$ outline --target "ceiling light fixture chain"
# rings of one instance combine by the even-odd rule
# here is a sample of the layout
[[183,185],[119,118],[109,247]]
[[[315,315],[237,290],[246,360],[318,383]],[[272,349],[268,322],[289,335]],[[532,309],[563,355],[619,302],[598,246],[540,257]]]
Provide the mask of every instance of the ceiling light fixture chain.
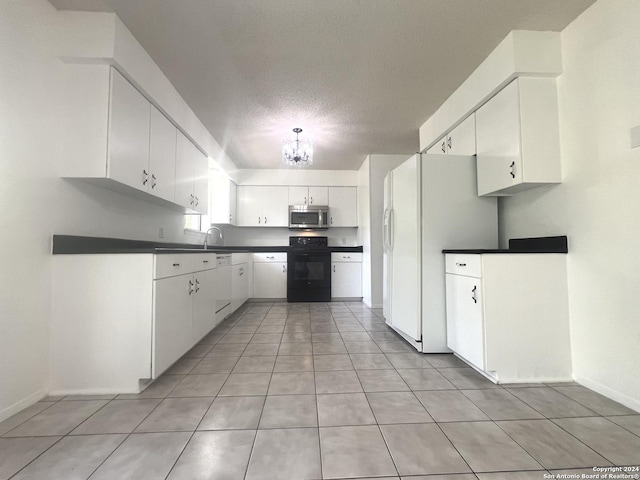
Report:
[[313,164],[313,146],[311,141],[306,139],[300,139],[299,136],[303,129],[297,127],[292,130],[296,135],[295,140],[283,140],[282,155],[282,160],[285,165],[299,167],[306,167]]

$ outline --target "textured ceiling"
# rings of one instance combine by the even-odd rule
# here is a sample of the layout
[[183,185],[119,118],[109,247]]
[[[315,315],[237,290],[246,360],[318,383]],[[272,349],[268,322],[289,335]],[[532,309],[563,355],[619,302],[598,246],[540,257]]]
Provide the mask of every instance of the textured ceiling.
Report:
[[418,150],[418,129],[512,29],[561,30],[590,5],[592,0],[163,0],[49,0],[58,9],[113,11],[120,17],[239,168],[279,168],[282,138],[293,136],[292,129],[299,126],[314,143],[314,169],[357,169],[367,154],[409,154]]

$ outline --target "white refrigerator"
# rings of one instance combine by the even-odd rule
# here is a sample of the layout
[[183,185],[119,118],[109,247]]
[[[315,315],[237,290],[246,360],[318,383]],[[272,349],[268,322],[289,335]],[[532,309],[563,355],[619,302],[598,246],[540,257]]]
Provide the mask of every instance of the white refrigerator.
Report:
[[476,159],[472,156],[417,154],[387,174],[384,187],[383,244],[383,312],[386,323],[419,351],[426,353],[449,353],[446,342],[445,273],[443,249],[492,249],[498,247],[497,201],[496,197],[477,197]]

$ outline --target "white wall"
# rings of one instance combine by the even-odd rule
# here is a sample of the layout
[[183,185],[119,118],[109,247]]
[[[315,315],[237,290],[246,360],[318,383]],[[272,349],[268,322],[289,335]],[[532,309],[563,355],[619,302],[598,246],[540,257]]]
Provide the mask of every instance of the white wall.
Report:
[[311,186],[356,186],[358,181],[357,171],[345,170],[314,170],[290,168],[292,169],[243,169],[232,172],[228,172],[237,185],[288,185]]
[[370,237],[371,261],[371,299],[372,305],[376,308],[382,308],[383,300],[383,261],[382,226],[384,207],[384,179],[387,173],[408,159],[411,155],[369,155],[370,163],[370,217],[371,233]]
[[362,289],[363,303],[370,307],[372,306],[371,287],[371,230],[370,205],[370,178],[369,174],[370,164],[370,160],[368,156],[362,164],[358,172],[357,212],[358,218],[357,243],[363,247],[362,276]]
[[329,246],[354,246],[359,245],[357,237],[357,228],[338,228],[334,227],[326,230],[312,231],[297,231],[286,228],[270,227],[236,227],[228,225],[220,226],[223,230],[224,234],[224,245],[231,246],[289,246],[289,236],[327,236]]
[[21,0],[17,1],[0,1],[0,142],[0,206],[4,229],[0,241],[0,407],[0,421],[37,400],[48,392],[50,299],[51,293],[51,235],[57,233],[153,240],[158,238],[158,227],[164,227],[166,241],[189,242],[193,240],[183,232],[183,216],[180,212],[111,192],[82,182],[59,179],[56,175],[62,152],[60,112],[64,64],[57,58],[56,45],[64,31],[60,29],[59,14],[46,0]]
[[568,275],[573,363],[575,379],[640,411],[640,383],[638,373],[640,362],[640,316],[638,304],[640,260],[637,241],[640,236],[640,148],[630,149],[629,129],[640,124],[640,34],[640,8],[637,0],[599,0],[562,32],[562,48],[564,72],[558,79],[561,147],[564,184],[530,191],[501,201],[501,241],[515,237],[565,234],[569,235]]

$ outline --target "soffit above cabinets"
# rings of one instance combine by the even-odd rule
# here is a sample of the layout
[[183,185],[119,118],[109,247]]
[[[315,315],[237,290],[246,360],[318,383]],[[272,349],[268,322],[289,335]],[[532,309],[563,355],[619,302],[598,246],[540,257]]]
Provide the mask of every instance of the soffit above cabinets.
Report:
[[279,168],[281,142],[299,125],[314,143],[314,169],[356,170],[369,153],[394,154],[418,151],[418,129],[512,29],[560,31],[590,5],[593,0],[488,0],[480,2],[465,0],[382,0],[363,1],[269,0],[209,1],[191,0],[49,0],[56,8],[115,12],[158,65],[194,112],[239,168]]

